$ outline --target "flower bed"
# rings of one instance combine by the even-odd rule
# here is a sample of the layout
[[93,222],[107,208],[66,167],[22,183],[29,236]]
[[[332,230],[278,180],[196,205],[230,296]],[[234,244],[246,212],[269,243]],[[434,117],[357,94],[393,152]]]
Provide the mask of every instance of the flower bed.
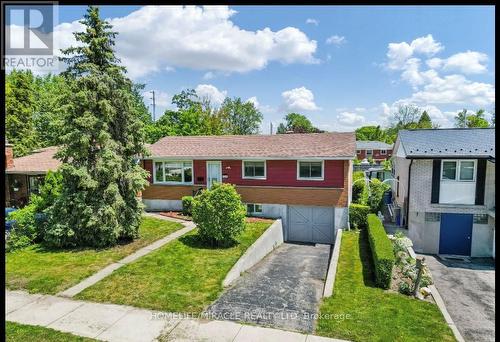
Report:
[[[396,259],[392,275],[391,290],[407,295],[412,295],[418,271],[416,265],[416,261],[410,254],[408,250],[412,245],[411,241],[401,233],[396,233],[391,239],[393,244],[394,252]],[[433,298],[429,294],[427,286],[433,283],[428,267],[425,265],[420,284],[420,289],[421,299],[431,302],[434,302]]]

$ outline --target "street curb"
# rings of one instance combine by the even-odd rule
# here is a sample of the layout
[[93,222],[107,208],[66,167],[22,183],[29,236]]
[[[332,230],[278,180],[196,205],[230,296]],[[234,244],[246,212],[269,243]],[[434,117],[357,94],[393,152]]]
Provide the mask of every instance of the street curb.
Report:
[[333,249],[332,255],[329,266],[326,279],[323,293],[323,297],[331,297],[333,293],[334,286],[337,268],[340,251],[340,247],[342,234],[342,229],[338,229],[335,239],[335,243]]
[[440,310],[444,317],[446,322],[450,327],[457,341],[461,342],[465,342],[465,341],[459,331],[452,319],[446,308],[445,304],[437,289],[434,285],[429,285],[430,291],[431,289],[431,294],[433,297]]

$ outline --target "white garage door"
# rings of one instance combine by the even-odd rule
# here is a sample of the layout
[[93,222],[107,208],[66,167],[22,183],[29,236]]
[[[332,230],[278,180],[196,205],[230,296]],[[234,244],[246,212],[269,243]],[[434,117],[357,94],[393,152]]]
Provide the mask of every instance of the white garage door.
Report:
[[334,241],[334,207],[304,206],[288,206],[287,240],[297,242],[327,243],[332,244]]

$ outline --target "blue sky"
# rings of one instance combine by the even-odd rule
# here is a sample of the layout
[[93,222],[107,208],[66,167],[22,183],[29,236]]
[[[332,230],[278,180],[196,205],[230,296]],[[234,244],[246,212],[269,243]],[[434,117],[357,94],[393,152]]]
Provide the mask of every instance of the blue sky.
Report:
[[[171,96],[185,88],[194,88],[217,104],[225,95],[254,101],[264,115],[262,133],[269,133],[269,123],[278,124],[286,113],[293,111],[307,115],[316,126],[328,130],[351,130],[366,124],[387,124],[391,114],[401,104],[412,103],[428,110],[434,120],[444,127],[452,125],[454,113],[463,108],[474,110],[484,108],[491,112],[494,108],[495,83],[494,74],[494,6],[476,6],[245,6],[206,8],[115,6],[101,6],[101,15],[109,19],[119,33],[116,49],[134,81],[146,83],[146,90],[155,90],[158,95],[157,118],[170,104]],[[84,6],[60,6],[58,31],[63,46],[71,43],[70,31],[79,27],[76,22],[85,13]],[[146,95],[145,103],[151,102]]]

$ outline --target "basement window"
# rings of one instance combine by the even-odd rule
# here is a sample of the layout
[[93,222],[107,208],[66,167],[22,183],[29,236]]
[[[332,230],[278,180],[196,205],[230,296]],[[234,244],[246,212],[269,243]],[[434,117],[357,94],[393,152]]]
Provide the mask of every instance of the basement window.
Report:
[[250,215],[254,214],[258,214],[262,213],[262,204],[247,204],[247,214]]

